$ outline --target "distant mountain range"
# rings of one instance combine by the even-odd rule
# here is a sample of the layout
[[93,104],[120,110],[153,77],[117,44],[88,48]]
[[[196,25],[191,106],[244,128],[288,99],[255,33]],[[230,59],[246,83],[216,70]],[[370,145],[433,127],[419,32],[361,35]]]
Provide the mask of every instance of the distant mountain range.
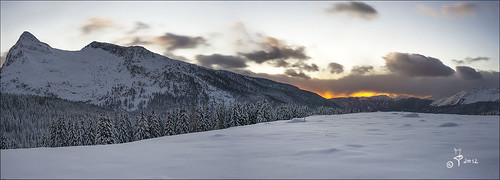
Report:
[[385,111],[410,111],[415,112],[420,111],[425,108],[429,106],[432,102],[432,100],[423,99],[415,98],[398,98],[394,99],[389,97],[385,95],[379,95],[381,96],[365,97],[349,97],[335,98],[329,99],[341,107],[350,111],[351,112],[362,112]]
[[139,46],[124,47],[112,44],[99,42],[93,42],[78,51],[68,51],[56,49],[40,41],[29,32],[23,32],[16,44],[8,52],[5,63],[1,69],[1,93],[25,94],[56,97],[73,101],[79,101],[110,108],[130,111],[154,107],[159,109],[176,105],[191,105],[207,103],[228,103],[248,101],[253,102],[267,98],[272,104],[287,103],[316,107],[321,106],[338,107],[336,104],[314,93],[300,89],[294,86],[265,79],[246,76],[222,70],[215,70],[176,60],[157,54]]
[[385,95],[369,97],[332,98],[331,100],[343,108],[351,112],[361,112],[384,111],[406,111],[417,112],[440,113],[467,114],[499,114],[500,93],[498,88],[474,88],[469,90],[461,91],[446,98],[433,101],[433,100],[414,98],[391,98]]

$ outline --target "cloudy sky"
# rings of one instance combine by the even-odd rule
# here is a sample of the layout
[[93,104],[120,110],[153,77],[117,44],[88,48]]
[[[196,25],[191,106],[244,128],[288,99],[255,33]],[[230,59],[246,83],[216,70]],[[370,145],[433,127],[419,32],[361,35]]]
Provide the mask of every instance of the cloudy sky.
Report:
[[295,85],[302,89],[313,91],[325,97],[386,95],[423,97],[435,99],[446,96],[458,91],[476,87],[499,87],[499,16],[500,9],[498,1],[469,2],[465,1],[386,2],[369,1],[299,2],[165,2],[161,1],[147,2],[73,2],[25,2],[1,1],[1,57],[3,62],[8,51],[15,43],[23,31],[29,31],[39,39],[55,48],[67,50],[79,50],[93,41],[109,42],[125,46],[143,46],[152,51],[172,58],[216,69],[223,69],[247,75],[266,78]]

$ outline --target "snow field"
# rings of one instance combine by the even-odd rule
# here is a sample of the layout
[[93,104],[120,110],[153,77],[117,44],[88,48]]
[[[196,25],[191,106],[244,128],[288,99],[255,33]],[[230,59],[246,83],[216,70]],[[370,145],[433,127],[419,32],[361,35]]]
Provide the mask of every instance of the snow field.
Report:
[[[298,120],[270,122],[219,130],[163,137],[121,144],[109,145],[52,148],[10,149],[1,151],[1,178],[499,178],[499,116],[477,116],[434,114],[395,112],[377,112],[324,116],[309,116],[302,123]],[[472,163],[457,165],[454,148],[460,149],[464,158],[477,159],[477,164]],[[451,168],[445,167],[448,161],[452,161],[455,165]]]

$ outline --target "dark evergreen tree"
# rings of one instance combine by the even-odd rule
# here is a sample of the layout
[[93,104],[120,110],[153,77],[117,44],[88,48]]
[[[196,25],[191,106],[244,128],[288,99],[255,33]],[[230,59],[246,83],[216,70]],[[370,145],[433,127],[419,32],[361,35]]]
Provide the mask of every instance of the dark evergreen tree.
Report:
[[189,132],[196,132],[200,131],[201,127],[201,121],[202,119],[200,109],[198,106],[193,106],[191,109],[189,116]]
[[114,144],[114,129],[110,118],[109,117],[109,116],[101,114],[98,121],[97,130],[97,143],[100,144]]
[[84,121],[80,121],[80,122],[77,129],[77,139],[78,137],[77,144],[78,146],[83,145],[84,145],[85,137],[85,126]]
[[147,139],[151,138],[149,127],[147,120],[144,114],[144,112],[142,112],[140,117],[139,118],[137,122],[137,128],[136,139],[138,140]]
[[233,105],[232,112],[232,117],[230,121],[231,126],[239,126],[246,125],[247,123],[248,118],[248,114],[249,113],[245,112],[245,109],[242,104],[238,103],[236,103]]
[[168,110],[165,116],[165,125],[164,129],[166,137],[167,136],[174,135],[176,134],[175,129],[175,124],[174,122],[176,117],[175,116],[175,111],[173,110]]
[[151,135],[149,133],[149,127],[148,122],[145,116],[144,117],[144,112],[142,112],[141,115],[137,121],[137,128],[136,139],[138,140],[147,139],[151,138]]
[[185,107],[181,107],[178,112],[179,112],[176,121],[176,129],[175,127],[176,134],[190,133],[189,132],[189,116],[186,108]]
[[226,110],[224,104],[219,104],[215,110],[217,111],[213,114],[216,114],[217,118],[218,125],[218,129],[223,129],[228,127],[226,121]]
[[204,105],[206,106],[201,107],[201,130],[199,131],[206,131],[215,129],[213,127],[212,111],[208,105]]
[[57,122],[56,137],[56,147],[64,146],[68,146],[69,144],[69,140],[68,135],[67,126],[63,118],[59,118]]
[[95,129],[93,121],[90,119],[88,119],[87,122],[87,126],[85,127],[84,140],[84,145],[95,145],[96,143],[96,129]]
[[160,137],[161,135],[161,127],[159,119],[153,109],[148,115],[147,120],[149,128],[149,133],[152,138],[156,137]]
[[209,128],[212,130],[216,130],[220,128],[220,124],[218,115],[217,110],[218,109],[212,106],[211,113],[211,126]]
[[117,128],[117,141],[121,142],[122,143],[134,141],[135,132],[132,126],[132,124],[128,115],[128,113],[121,113],[119,116],[119,118],[117,124],[118,124],[116,130]]
[[57,122],[59,121],[54,121],[54,119],[51,123],[50,132],[50,141],[49,139],[50,143],[49,142],[50,146],[51,147],[56,147],[58,146],[57,127],[58,129]]
[[75,129],[76,131],[75,127],[74,127],[72,122],[68,122],[68,146],[75,146],[76,138],[76,134]]

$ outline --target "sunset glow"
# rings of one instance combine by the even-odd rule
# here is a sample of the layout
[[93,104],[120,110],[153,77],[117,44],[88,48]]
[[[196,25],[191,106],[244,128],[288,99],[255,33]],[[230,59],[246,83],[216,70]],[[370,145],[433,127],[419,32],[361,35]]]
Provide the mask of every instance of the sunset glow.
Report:
[[392,98],[403,97],[410,97],[423,98],[427,98],[431,97],[430,95],[426,96],[419,96],[407,94],[403,94],[387,93],[383,92],[365,91],[360,91],[348,94],[342,93],[334,93],[330,91],[328,91],[321,93],[316,93],[326,99],[344,97],[370,97],[374,96],[385,95]]

